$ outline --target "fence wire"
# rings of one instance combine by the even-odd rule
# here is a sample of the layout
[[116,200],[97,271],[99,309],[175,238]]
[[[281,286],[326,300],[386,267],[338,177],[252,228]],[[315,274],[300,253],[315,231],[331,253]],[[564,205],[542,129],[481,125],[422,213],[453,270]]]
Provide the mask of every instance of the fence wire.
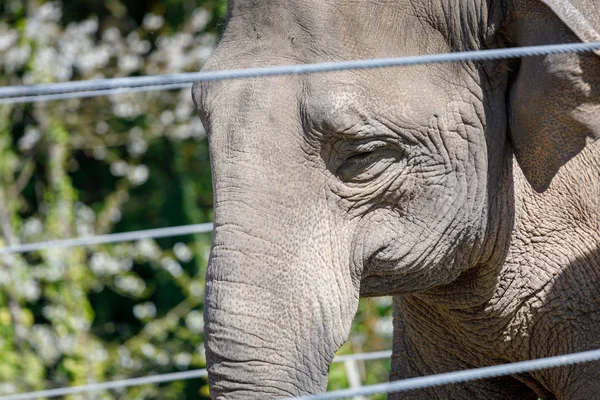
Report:
[[[466,382],[516,374],[563,366],[600,361],[600,349],[578,353],[480,368],[433,375],[366,386],[358,388],[333,391],[320,394],[296,397],[288,400],[333,400],[380,394],[401,392]],[[204,369],[144,377],[72,387],[52,389],[41,391],[3,396],[0,396],[0,400],[30,400],[42,398],[51,398],[74,394],[119,389],[129,387],[206,377],[208,372]],[[335,358],[334,362],[381,359],[391,356],[391,351],[369,353],[339,356]]]
[[60,93],[35,96],[27,96],[0,98],[0,105],[17,104],[42,102],[47,101],[64,100],[110,96],[131,93],[137,93],[155,91],[164,91],[191,88],[193,83],[178,83],[176,84],[171,84],[135,87],[120,87],[111,89],[99,90],[81,91]]
[[34,392],[17,394],[4,396],[0,396],[0,400],[28,400],[44,398],[52,398],[76,394],[118,389],[136,386],[140,386],[150,384],[154,384],[198,378],[207,376],[207,371],[204,369],[167,374],[143,377],[117,381],[96,383],[87,385],[52,389]]
[[[0,396],[0,400],[29,400],[43,398],[52,398],[75,394],[85,393],[108,390],[120,389],[130,387],[184,380],[207,377],[207,369],[199,369],[190,371],[149,376],[130,379],[107,382],[89,384],[80,386],[52,389],[34,392]],[[334,363],[351,361],[372,360],[387,358],[391,357],[392,353],[391,351],[376,352],[346,355],[336,356],[333,361]]]
[[211,232],[213,229],[213,223],[204,223],[202,224],[196,224],[172,227],[154,229],[110,234],[68,239],[47,241],[4,247],[0,248],[0,255],[32,252],[56,248],[63,248],[125,242],[153,238],[161,238]]
[[359,396],[365,396],[378,394],[402,392],[432,387],[466,382],[484,379],[517,374],[575,364],[592,362],[600,360],[600,349],[590,351],[546,358],[500,365],[447,373],[408,379],[366,386],[359,388],[334,391],[316,395],[295,397],[294,400],[331,400],[344,399]]
[[122,93],[127,88],[128,90],[145,87],[155,90],[179,88],[183,84],[191,84],[195,82],[301,74],[330,72],[337,71],[420,65],[442,63],[482,61],[537,56],[574,52],[588,52],[600,50],[600,42],[574,43],[484,50],[391,58],[326,62],[321,63],[213,71],[155,76],[132,77],[33,85],[0,87],[0,104],[10,104],[28,102],[53,100],[113,94],[116,89]]

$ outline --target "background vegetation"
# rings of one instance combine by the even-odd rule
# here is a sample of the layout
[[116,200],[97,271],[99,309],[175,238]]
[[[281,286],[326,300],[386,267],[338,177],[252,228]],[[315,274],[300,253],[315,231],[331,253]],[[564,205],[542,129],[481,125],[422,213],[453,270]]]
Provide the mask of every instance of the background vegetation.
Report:
[[[0,245],[4,245],[212,221],[212,189],[207,143],[188,90],[117,95],[109,97],[0,107]],[[202,304],[205,268],[210,248],[210,235],[197,235],[86,248],[49,250],[31,254],[0,257],[0,395],[192,369],[204,367]],[[216,45],[226,8],[225,0],[66,0],[62,2],[35,0],[0,0],[0,86],[180,72],[199,70]],[[350,339],[340,352],[351,353],[391,348],[390,299],[384,298],[373,301],[362,301]],[[195,399],[208,397],[207,381],[200,379],[69,397],[92,399]],[[361,370],[365,384],[386,380],[389,362],[368,362]],[[343,365],[332,366],[330,388],[347,387]]]

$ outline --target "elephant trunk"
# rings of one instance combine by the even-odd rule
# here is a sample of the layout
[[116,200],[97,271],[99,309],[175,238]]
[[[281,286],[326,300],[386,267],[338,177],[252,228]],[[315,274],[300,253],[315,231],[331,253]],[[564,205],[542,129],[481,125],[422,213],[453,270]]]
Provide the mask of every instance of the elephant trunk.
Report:
[[212,399],[272,399],[319,392],[326,390],[328,369],[336,351],[346,339],[358,304],[359,280],[350,269],[350,240],[341,233],[350,231],[347,220],[329,193],[324,175],[307,163],[305,149],[297,145],[303,133],[294,114],[278,113],[274,110],[297,110],[296,97],[288,95],[290,88],[297,87],[300,81],[292,76],[262,80],[231,81],[196,92],[197,102],[214,93],[233,99],[220,107],[208,110],[211,122],[208,126],[215,198],[215,228],[208,270],[205,304],[205,343]]
[[327,339],[318,334],[312,334],[323,341],[320,345],[313,344],[300,324],[305,316],[296,315],[302,311],[281,303],[292,301],[255,282],[251,283],[212,276],[207,286],[205,317],[208,322],[205,328],[206,348],[212,399],[278,399],[322,391],[325,387],[331,352],[336,350],[331,346],[327,346]]
[[[286,193],[274,194],[264,186],[251,188],[239,181],[226,188],[220,187],[215,208],[215,229],[211,257],[207,273],[207,284],[205,304],[205,343],[212,399],[261,399],[282,398],[321,392],[326,389],[328,369],[336,351],[346,339],[358,301],[358,285],[350,276],[347,265],[340,265],[340,260],[348,259],[348,251],[337,238],[329,238],[332,220],[316,204],[322,203]],[[311,213],[302,204],[311,204]]]

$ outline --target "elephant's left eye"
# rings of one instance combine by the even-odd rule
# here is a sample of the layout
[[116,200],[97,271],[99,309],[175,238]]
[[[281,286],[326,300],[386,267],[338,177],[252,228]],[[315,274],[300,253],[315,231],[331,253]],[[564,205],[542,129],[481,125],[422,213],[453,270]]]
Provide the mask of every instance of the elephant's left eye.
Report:
[[385,146],[376,146],[371,150],[359,151],[346,159],[337,170],[337,175],[343,182],[356,183],[367,182],[379,176],[390,166],[397,161],[397,153]]

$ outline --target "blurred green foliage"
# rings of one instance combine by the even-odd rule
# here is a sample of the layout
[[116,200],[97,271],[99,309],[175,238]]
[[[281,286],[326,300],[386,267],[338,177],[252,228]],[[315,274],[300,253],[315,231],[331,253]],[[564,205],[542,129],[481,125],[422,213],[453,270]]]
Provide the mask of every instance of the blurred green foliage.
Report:
[[[114,95],[110,97],[6,106],[0,106],[0,245],[204,222],[212,220],[212,188],[208,149],[203,128],[195,113],[189,90]],[[0,395],[111,380],[204,367],[202,304],[205,270],[210,247],[210,235],[191,236],[71,249],[59,249],[0,258]],[[0,85],[28,84],[97,78],[198,71],[215,47],[227,8],[225,0],[84,0],[44,1],[2,0],[0,4]],[[391,303],[386,298],[361,302],[350,338],[339,353],[353,353],[391,348]],[[201,379],[69,397],[73,399],[159,399],[208,398],[207,381]],[[363,384],[386,380],[390,361],[373,361],[360,365]],[[342,363],[331,369],[330,389],[348,387]]]

